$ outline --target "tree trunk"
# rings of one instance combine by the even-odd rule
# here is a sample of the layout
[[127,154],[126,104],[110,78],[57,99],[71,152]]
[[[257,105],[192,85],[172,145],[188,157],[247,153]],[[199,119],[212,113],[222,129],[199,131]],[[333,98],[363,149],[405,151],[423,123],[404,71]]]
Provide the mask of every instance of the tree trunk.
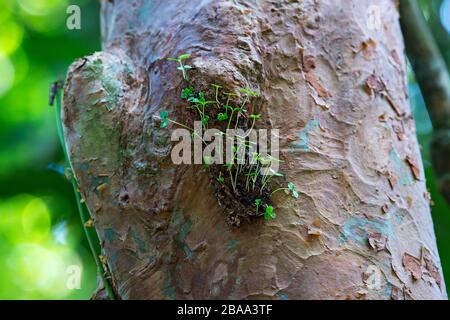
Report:
[[[390,0],[257,0],[235,1],[169,0],[102,1],[102,27],[103,51],[77,61],[70,68],[65,89],[63,119],[70,160],[82,194],[93,216],[116,292],[121,299],[441,299],[446,296],[430,213],[420,154],[407,95],[405,58],[396,3]],[[161,129],[156,115],[164,108],[180,123],[190,121],[179,93],[185,85],[174,64],[165,60],[183,53],[192,53],[190,80],[196,88],[217,82],[232,92],[246,87],[257,89],[262,95],[252,105],[264,118],[264,128],[280,128],[281,168],[286,180],[298,186],[300,195],[297,200],[278,192],[272,199],[279,217],[269,222],[257,218],[243,222],[239,228],[227,223],[227,209],[218,204],[215,187],[208,170],[199,165],[174,165],[171,160],[170,128]],[[367,23],[368,8],[379,12],[383,23],[378,27]]]

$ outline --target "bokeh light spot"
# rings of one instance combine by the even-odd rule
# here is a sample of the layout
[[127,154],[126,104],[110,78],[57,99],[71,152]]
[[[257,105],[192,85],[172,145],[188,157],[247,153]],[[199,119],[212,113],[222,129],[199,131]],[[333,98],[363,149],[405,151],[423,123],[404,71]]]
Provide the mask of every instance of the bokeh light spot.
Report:
[[15,270],[13,281],[16,285],[24,290],[25,298],[32,298],[32,294],[44,294],[50,297],[63,297],[69,294],[70,290],[67,286],[67,269],[69,265],[76,264],[80,264],[79,259],[72,250],[68,250],[64,248],[48,245],[47,246],[31,243],[17,245],[7,259],[7,266]]
[[27,13],[31,15],[38,16],[42,16],[50,14],[61,7],[66,5],[66,1],[56,0],[18,0],[20,7]]
[[0,53],[3,53],[5,55],[9,55],[15,52],[21,44],[23,37],[23,32],[24,34],[23,28],[13,21],[12,20],[8,20],[0,24]]
[[0,97],[4,95],[11,87],[14,82],[15,71],[13,65],[8,57],[0,53]]
[[32,241],[40,241],[45,240],[49,236],[51,225],[51,219],[50,214],[46,205],[44,201],[38,198],[35,198],[29,202],[21,212],[21,221],[24,234],[26,238]]

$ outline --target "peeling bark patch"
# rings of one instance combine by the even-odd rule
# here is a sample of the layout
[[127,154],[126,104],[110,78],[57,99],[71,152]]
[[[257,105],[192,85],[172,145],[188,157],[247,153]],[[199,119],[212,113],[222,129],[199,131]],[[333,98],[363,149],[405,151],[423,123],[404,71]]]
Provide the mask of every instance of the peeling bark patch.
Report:
[[314,120],[309,121],[305,127],[300,131],[299,136],[299,141],[293,144],[295,148],[297,148],[303,151],[308,152],[310,151],[309,141],[309,137],[310,133],[313,129],[317,128],[321,125],[320,124],[319,120],[314,119]]
[[385,93],[384,95],[391,107],[396,114],[397,116],[402,117],[404,114],[404,112],[402,112],[393,99],[388,93]]
[[422,247],[421,260],[421,264],[423,268],[424,274],[429,275],[436,283],[440,288],[441,286],[442,279],[438,266],[434,262],[431,253],[426,247]]
[[400,300],[400,296],[401,292],[399,288],[395,287],[393,287],[391,293],[391,299],[394,300]]
[[420,181],[420,171],[419,166],[416,160],[408,156],[406,159],[405,159],[408,164],[415,179]]
[[303,56],[303,71],[307,73],[309,73],[311,70],[316,68],[316,65],[314,57],[310,55],[305,55],[307,56]]
[[321,225],[321,220],[319,219],[315,219],[312,224],[312,225],[308,227],[308,235],[316,237],[318,237],[322,235],[322,230],[320,229]]
[[[349,241],[350,240],[358,243],[365,246],[368,240],[369,234],[380,234],[379,241],[382,242],[381,237],[386,237],[392,233],[392,229],[388,221],[367,220],[367,218],[357,217],[352,217],[347,220],[342,228],[340,239],[341,244]],[[377,246],[381,246],[381,243],[378,243]]]
[[397,183],[397,179],[393,174],[389,172],[388,175],[388,181],[390,186],[392,190],[394,190]]
[[407,253],[404,253],[402,261],[403,265],[407,271],[409,271],[415,280],[419,280],[422,276],[421,264],[419,259]]
[[366,60],[370,60],[371,57],[376,49],[377,45],[376,41],[374,39],[370,38],[362,43],[361,48],[363,55]]
[[402,62],[396,50],[395,49],[391,51],[391,55],[393,59],[398,66],[401,66],[402,64]]
[[413,298],[411,290],[405,287],[403,290],[403,294],[404,300],[414,300],[414,298]]
[[403,141],[405,138],[405,132],[404,130],[403,123],[398,124],[400,125],[396,124],[392,125],[392,127],[397,136],[397,137],[399,141]]
[[316,237],[318,237],[322,235],[322,231],[318,228],[313,226],[309,226],[311,227],[308,227],[308,235]]
[[385,249],[387,241],[387,237],[384,235],[378,232],[370,232],[368,235],[368,240],[370,245],[374,250],[378,251],[382,251]]
[[325,98],[330,97],[332,96],[330,92],[321,84],[319,82],[315,74],[311,73],[313,72],[311,71],[305,74],[305,76],[306,80],[316,92],[317,93],[319,97]]
[[369,94],[369,95],[373,96],[383,91],[385,87],[383,83],[379,78],[377,75],[373,74],[369,76],[366,81],[366,90]]
[[390,158],[394,166],[394,168],[399,178],[399,182],[403,185],[410,185],[414,182],[411,175],[410,171],[406,166],[404,161],[402,161],[393,148],[390,153]]

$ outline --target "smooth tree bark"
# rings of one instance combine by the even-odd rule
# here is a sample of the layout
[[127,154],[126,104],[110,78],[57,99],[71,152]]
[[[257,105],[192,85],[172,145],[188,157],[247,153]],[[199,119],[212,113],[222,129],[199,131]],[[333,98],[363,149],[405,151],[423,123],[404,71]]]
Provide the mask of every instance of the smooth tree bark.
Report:
[[[70,68],[65,88],[63,117],[66,140],[72,167],[101,239],[106,263],[118,298],[126,299],[444,299],[446,295],[433,229],[420,154],[407,95],[405,58],[396,1],[376,0],[250,0],[242,1],[182,0],[172,1],[117,0],[101,2],[103,51],[75,61]],[[191,52],[189,80],[197,89],[216,82],[230,91],[250,88],[262,94],[252,102],[252,108],[263,115],[259,127],[280,129],[282,181],[294,182],[300,193],[298,200],[278,192],[272,201],[279,217],[269,222],[259,219],[243,222],[239,228],[226,223],[227,209],[219,205],[210,173],[202,165],[173,165],[170,155],[172,127],[160,129],[159,110],[168,110],[171,117],[182,123],[189,122],[190,116],[179,94],[185,84],[175,64],[165,59]],[[381,24],[368,23],[368,8],[380,10]]]

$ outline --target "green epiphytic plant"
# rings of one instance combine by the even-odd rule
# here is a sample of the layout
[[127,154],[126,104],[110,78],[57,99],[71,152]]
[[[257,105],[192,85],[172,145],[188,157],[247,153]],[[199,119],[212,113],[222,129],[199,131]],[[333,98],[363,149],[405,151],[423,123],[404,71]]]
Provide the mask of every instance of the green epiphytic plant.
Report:
[[271,219],[275,219],[277,215],[276,214],[273,207],[268,205],[267,205],[265,210],[264,217],[266,221],[270,221]]
[[187,81],[189,80],[187,73],[187,70],[192,69],[192,67],[188,65],[184,64],[184,60],[188,59],[191,55],[192,54],[183,54],[175,58],[168,58],[169,61],[177,61],[179,64],[178,70],[182,71],[183,78]]
[[168,118],[168,112],[166,111],[161,111],[160,113],[160,117],[161,121],[160,128],[164,128],[167,127],[169,122],[167,116]]
[[277,192],[281,191],[285,191],[290,194],[295,198],[298,198],[299,196],[299,194],[295,185],[291,182],[289,182],[287,186],[288,187],[279,188],[272,192],[272,195],[276,193]]
[[[265,207],[264,216],[267,221],[275,219],[276,215],[268,200],[270,196],[283,190],[297,199],[299,195],[295,185],[289,181],[287,187],[279,188],[272,192],[268,191],[273,177],[283,177],[282,173],[270,171],[271,164],[281,161],[273,157],[255,152],[254,145],[247,139],[262,118],[260,113],[249,113],[247,109],[252,99],[259,97],[259,93],[247,88],[240,89],[238,93],[224,91],[221,84],[211,84],[211,89],[206,91],[196,91],[192,85],[188,84],[181,92],[180,96],[187,104],[187,109],[192,110],[202,125],[204,130],[211,126],[221,130],[221,135],[233,142],[231,163],[224,163],[223,168],[213,171],[217,174],[215,179],[221,186],[228,185],[236,195],[242,196],[243,192],[253,199],[253,203],[256,208],[256,216],[260,215],[261,207]],[[183,54],[176,58],[169,58],[170,61],[176,61],[179,65],[177,69],[181,71],[183,79],[189,84],[187,71],[193,67],[185,64],[185,60],[192,56],[188,54]],[[171,123],[185,128],[198,135],[193,129],[186,125],[177,122],[170,118],[167,111],[163,110],[160,113],[160,127],[165,128]],[[246,135],[229,137],[226,129],[246,129]],[[203,158],[204,166],[213,168],[209,159]],[[211,98],[207,98],[207,92],[211,94]]]
[[254,203],[256,207],[257,217],[259,214],[259,207],[260,207],[262,203],[262,199],[258,198],[254,200]]
[[97,273],[101,278],[108,297],[111,301],[115,299],[115,294],[108,275],[105,258],[101,254],[101,249],[98,235],[94,227],[93,220],[88,209],[85,204],[83,199],[82,199],[76,179],[73,174],[69,162],[67,149],[64,141],[63,128],[61,118],[61,92],[63,81],[58,81],[52,85],[52,95],[50,101],[50,105],[53,105],[53,100],[56,100],[56,116],[57,132],[63,152],[66,166],[65,173],[66,178],[71,182],[73,189],[80,217],[86,238],[97,268]]

